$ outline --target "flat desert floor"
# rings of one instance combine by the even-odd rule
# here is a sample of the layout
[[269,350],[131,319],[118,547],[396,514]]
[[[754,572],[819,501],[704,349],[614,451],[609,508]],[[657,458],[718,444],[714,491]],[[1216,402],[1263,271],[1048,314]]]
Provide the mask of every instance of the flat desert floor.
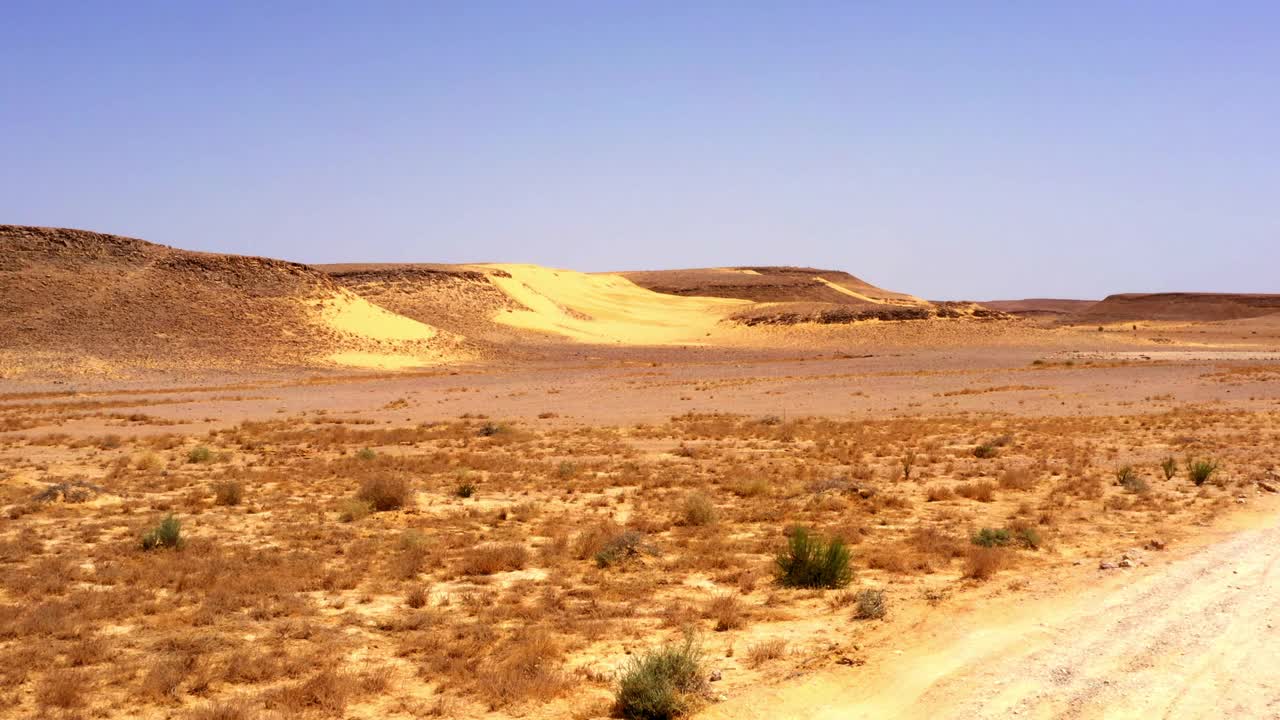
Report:
[[[1280,715],[1280,686],[1266,670],[1276,662],[1280,478],[1280,356],[1273,338],[1214,340],[1192,330],[1158,347],[1113,331],[1056,333],[1046,342],[865,342],[814,350],[584,349],[561,357],[394,373],[291,373],[3,384],[0,397],[0,716],[88,718],[591,718],[616,716],[619,678],[648,654],[665,647],[697,662],[694,677],[681,689],[680,710],[705,718],[1064,717],[1272,717]],[[799,528],[849,549],[852,573],[831,589],[789,587],[778,579],[778,562]]]

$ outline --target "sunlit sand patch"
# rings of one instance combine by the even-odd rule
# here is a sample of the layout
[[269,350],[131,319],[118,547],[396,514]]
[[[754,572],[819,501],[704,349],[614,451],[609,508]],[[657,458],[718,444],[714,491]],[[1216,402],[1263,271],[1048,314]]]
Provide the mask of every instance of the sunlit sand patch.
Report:
[[373,340],[401,341],[430,340],[436,336],[437,329],[415,320],[389,312],[346,290],[324,301],[320,311],[320,320],[334,330]]
[[620,276],[609,274],[590,274],[525,265],[502,265],[484,266],[505,271],[510,277],[491,276],[491,282],[526,309],[499,311],[493,321],[512,327],[560,335],[579,342],[602,342],[631,345],[688,344],[700,342],[727,315],[751,303],[743,300],[666,295],[647,290]]

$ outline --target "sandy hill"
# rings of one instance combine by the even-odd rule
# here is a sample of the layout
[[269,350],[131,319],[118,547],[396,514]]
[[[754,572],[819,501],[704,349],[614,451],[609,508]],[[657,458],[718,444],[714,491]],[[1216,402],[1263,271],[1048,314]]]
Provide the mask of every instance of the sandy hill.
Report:
[[719,332],[729,331],[719,324],[735,311],[752,304],[748,301],[705,297],[678,297],[649,291],[619,274],[593,274],[521,264],[436,265],[428,264],[347,264],[317,266],[347,289],[398,314],[434,324],[477,341],[499,344],[514,341],[557,340],[616,345],[661,345],[707,343]]
[[1181,293],[1119,294],[1109,296],[1079,313],[1075,318],[1081,322],[1100,322],[1167,321],[1197,322],[1235,320],[1280,314],[1280,294]]
[[285,364],[338,364],[381,367],[430,364],[448,359],[448,339],[431,326],[389,313],[334,283],[328,276],[305,265],[263,258],[190,252],[136,239],[78,230],[0,225],[0,352],[46,354],[134,366],[197,367]]

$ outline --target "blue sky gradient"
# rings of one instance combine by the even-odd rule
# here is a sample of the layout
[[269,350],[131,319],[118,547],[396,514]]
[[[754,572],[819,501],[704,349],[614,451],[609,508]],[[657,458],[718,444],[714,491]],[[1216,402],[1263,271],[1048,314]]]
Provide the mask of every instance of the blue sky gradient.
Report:
[[885,287],[937,299],[1043,296],[1096,297],[1112,292],[1178,290],[1280,292],[1280,4],[1261,2],[885,2],[366,2],[5,2],[0,30],[0,222],[78,227],[134,236],[190,249],[257,254],[303,261],[510,261],[594,270],[792,263],[844,269]]

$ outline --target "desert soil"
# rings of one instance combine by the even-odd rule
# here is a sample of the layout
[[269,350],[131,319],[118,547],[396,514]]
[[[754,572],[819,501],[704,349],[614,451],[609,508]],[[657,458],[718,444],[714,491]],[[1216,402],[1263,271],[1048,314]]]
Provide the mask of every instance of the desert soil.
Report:
[[810,718],[814,720],[868,718],[1280,718],[1280,679],[1266,670],[1280,660],[1280,576],[1274,572],[1280,553],[1280,519],[1272,502],[1269,511],[1251,518],[1258,526],[1215,534],[1211,543],[1141,574],[1107,578],[1103,570],[1083,572],[1070,593],[1055,593],[1040,602],[1019,601],[916,627],[884,665],[868,673],[859,668],[839,668],[756,693],[748,693],[707,711],[702,718]]

